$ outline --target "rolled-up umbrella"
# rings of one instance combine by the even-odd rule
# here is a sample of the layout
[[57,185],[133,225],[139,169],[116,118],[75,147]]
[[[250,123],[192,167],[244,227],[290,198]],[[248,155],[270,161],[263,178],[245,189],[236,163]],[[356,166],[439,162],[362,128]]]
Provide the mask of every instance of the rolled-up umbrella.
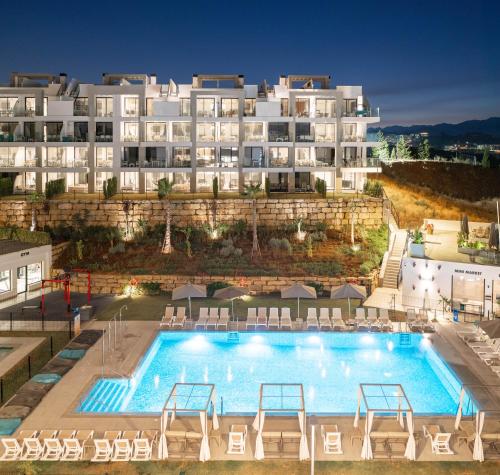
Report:
[[494,248],[498,250],[499,248],[499,234],[498,225],[495,223],[491,223],[490,226],[489,240],[488,245],[490,249]]
[[482,321],[479,323],[479,327],[487,334],[490,339],[495,339],[500,338],[500,319],[496,319],[492,320],[486,320]]
[[461,224],[461,231],[465,236],[469,236],[469,224],[467,215],[463,215],[462,217]]
[[347,299],[349,308],[349,318],[351,315],[351,308],[350,299],[352,298],[362,300],[366,299],[366,288],[362,286],[349,283],[347,283],[340,286],[332,287],[331,292],[330,299]]
[[214,298],[227,300],[231,300],[231,304],[232,316],[234,322],[234,299],[239,298],[243,296],[250,294],[249,293],[248,289],[241,287],[234,286],[224,287],[226,288],[217,289],[214,293]]
[[189,283],[188,284],[175,288],[172,293],[172,300],[179,300],[187,298],[189,303],[189,314],[190,320],[192,316],[191,311],[191,298],[207,298],[207,292],[206,285],[196,285]]
[[281,298],[297,298],[297,318],[301,317],[300,316],[300,298],[312,299],[316,299],[317,297],[316,291],[314,287],[307,286],[302,284],[295,283],[291,286],[281,289]]

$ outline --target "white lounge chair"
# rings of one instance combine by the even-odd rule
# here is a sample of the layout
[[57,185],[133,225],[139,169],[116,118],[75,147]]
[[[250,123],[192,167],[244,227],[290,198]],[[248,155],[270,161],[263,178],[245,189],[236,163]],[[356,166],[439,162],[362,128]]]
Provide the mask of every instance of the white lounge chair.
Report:
[[133,440],[132,443],[132,455],[130,459],[132,461],[146,461],[151,460],[152,456],[153,445],[156,441],[158,436],[158,431],[142,431],[140,437]]
[[383,331],[392,331],[393,327],[389,317],[389,313],[388,309],[384,309],[382,308],[380,309],[379,310],[379,320],[382,332]]
[[424,425],[423,428],[424,437],[428,437],[431,441],[431,445],[432,453],[438,455],[453,455],[454,453],[450,448],[449,444],[452,433],[448,433],[442,432],[440,426],[436,425],[430,425],[428,426]]
[[124,431],[121,436],[113,441],[111,461],[130,461],[132,454],[132,441],[138,438],[140,433],[139,431]]
[[82,459],[84,455],[85,448],[87,443],[93,438],[94,432],[93,430],[78,430],[74,436],[70,437],[61,437],[63,442],[63,452],[61,456],[61,460],[68,461],[77,461]]
[[115,440],[121,438],[121,431],[106,431],[102,439],[93,439],[95,452],[93,457],[91,458],[91,462],[106,462],[110,461],[112,456],[113,450],[113,444]]
[[408,308],[406,312],[406,320],[410,331],[415,332],[421,332],[423,331],[423,327],[422,322],[418,321],[416,313],[414,308]]
[[246,445],[247,429],[247,425],[231,425],[228,442],[228,454],[241,455],[245,454]]
[[199,317],[195,324],[195,329],[202,328],[200,329],[205,329],[209,317],[208,314],[208,308],[206,307],[201,307],[199,313]]
[[22,430],[17,437],[0,437],[0,442],[3,448],[3,452],[0,456],[0,461],[15,461],[20,459],[22,453],[23,445],[23,440],[26,438],[35,438],[37,431],[32,431]]
[[290,308],[286,307],[281,308],[280,329],[285,329],[292,330],[292,324]]
[[317,312],[316,308],[312,307],[310,307],[307,312],[306,325],[307,330],[313,329],[318,330],[319,328],[319,323],[317,317]]
[[225,329],[227,332],[230,319],[229,312],[229,308],[227,307],[221,307],[219,310],[219,319],[217,323],[217,329]]
[[347,326],[342,317],[342,313],[341,308],[332,308],[331,310],[332,316],[331,320],[332,324],[332,330],[335,331],[345,331],[353,328]]
[[320,308],[319,322],[319,326],[320,330],[327,329],[325,330],[330,330],[332,329],[332,325],[330,319],[329,312],[330,314],[330,309],[328,308]]
[[174,315],[175,307],[170,306],[166,306],[164,314],[160,323],[160,326],[170,327],[172,324],[173,319]]
[[20,460],[27,461],[40,460],[43,454],[45,439],[54,439],[57,433],[57,430],[42,430],[36,437],[32,437],[24,438],[22,446],[22,451],[21,455]]
[[365,312],[365,308],[361,307],[356,308],[355,324],[358,331],[368,331],[370,328],[370,324],[366,319]]
[[254,330],[256,328],[257,320],[257,313],[256,308],[248,308],[247,311],[246,328],[247,330],[251,328],[251,326]]
[[327,454],[339,455],[343,454],[341,443],[341,434],[338,429],[338,425],[321,425],[321,434],[323,441],[324,453]]
[[183,328],[186,321],[186,308],[184,307],[177,307],[177,311],[173,319],[172,324],[171,323],[172,328]]
[[376,308],[371,307],[367,309],[367,320],[370,326],[370,331],[380,331],[381,327],[380,323],[378,319],[378,313],[377,308]]
[[207,321],[206,328],[207,330],[211,329],[214,330],[217,328],[217,324],[219,320],[219,308],[217,307],[212,307],[210,308],[209,309],[209,317]]
[[62,457],[63,453],[63,442],[62,442],[64,438],[74,437],[76,430],[61,430],[57,432],[57,437],[44,439],[43,452],[40,460],[51,461],[57,461]]
[[267,328],[267,307],[258,307],[257,314],[257,321],[256,328],[259,327],[263,327]]
[[269,329],[273,329],[276,330],[280,328],[279,312],[278,308],[272,306],[269,310],[269,316],[267,325]]

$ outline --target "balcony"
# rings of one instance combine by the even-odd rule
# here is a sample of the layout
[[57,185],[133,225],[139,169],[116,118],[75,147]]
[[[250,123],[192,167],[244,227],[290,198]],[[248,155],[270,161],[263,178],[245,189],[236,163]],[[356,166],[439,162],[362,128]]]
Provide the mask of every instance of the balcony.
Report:
[[112,159],[101,159],[97,158],[96,163],[96,167],[99,168],[112,168],[113,164],[113,163]]
[[168,164],[167,159],[149,159],[151,160],[146,159],[146,160],[142,166],[142,167],[147,168],[167,168]]
[[221,110],[220,113],[220,117],[233,118],[237,118],[239,114],[238,109],[232,109],[228,110]]
[[243,163],[243,167],[246,168],[266,168],[267,166],[264,155],[261,157],[244,157]]
[[305,142],[314,142],[314,136],[311,134],[302,134],[296,136],[296,142],[300,142],[304,143]]
[[290,161],[288,157],[271,157],[269,161],[269,167],[272,168],[287,168],[291,167]]
[[365,107],[365,108],[358,110],[343,111],[342,116],[345,117],[371,117],[376,118],[380,117],[378,108]]
[[149,142],[164,142],[168,139],[167,138],[166,134],[155,134],[151,133],[146,136],[146,141]]
[[133,159],[125,160],[127,159],[122,159],[120,165],[123,168],[135,168],[139,167],[139,160],[137,159]]
[[341,165],[345,168],[366,168],[368,167],[373,168],[377,168],[381,167],[379,158],[371,157],[364,158],[344,158]]
[[139,136],[135,134],[126,134],[128,135],[124,135],[122,139],[123,142],[138,142],[139,140]]
[[28,158],[20,161],[13,157],[5,157],[0,159],[0,168],[12,168],[16,167],[29,168],[37,167],[39,162],[38,158],[31,158],[33,159]]
[[247,134],[245,137],[245,141],[250,142],[263,142],[264,140],[264,136],[261,134]]
[[112,135],[96,135],[95,137],[95,141],[98,142],[112,142],[113,140],[113,139]]
[[180,158],[175,158],[174,156],[174,158],[172,161],[172,168],[191,168],[191,161],[190,157],[184,159]]
[[288,134],[274,133],[269,132],[269,142],[290,142],[290,137]]
[[88,106],[81,106],[79,107],[75,107],[73,112],[74,116],[88,116],[89,111]]

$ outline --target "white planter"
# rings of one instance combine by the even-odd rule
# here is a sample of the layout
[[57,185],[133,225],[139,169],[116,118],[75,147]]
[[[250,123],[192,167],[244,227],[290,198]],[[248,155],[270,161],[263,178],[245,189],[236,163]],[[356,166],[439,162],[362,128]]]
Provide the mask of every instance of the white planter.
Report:
[[425,244],[418,244],[411,242],[409,245],[409,252],[411,257],[421,258],[425,258]]

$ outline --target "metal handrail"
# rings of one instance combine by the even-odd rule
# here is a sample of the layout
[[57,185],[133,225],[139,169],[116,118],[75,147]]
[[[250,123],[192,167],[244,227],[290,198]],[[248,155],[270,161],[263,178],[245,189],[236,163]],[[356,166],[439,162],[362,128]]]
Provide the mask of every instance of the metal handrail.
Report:
[[388,203],[389,207],[389,210],[396,223],[399,229],[400,225],[400,217],[398,212],[390,198],[388,196],[384,188],[382,186],[382,191],[384,203]]

